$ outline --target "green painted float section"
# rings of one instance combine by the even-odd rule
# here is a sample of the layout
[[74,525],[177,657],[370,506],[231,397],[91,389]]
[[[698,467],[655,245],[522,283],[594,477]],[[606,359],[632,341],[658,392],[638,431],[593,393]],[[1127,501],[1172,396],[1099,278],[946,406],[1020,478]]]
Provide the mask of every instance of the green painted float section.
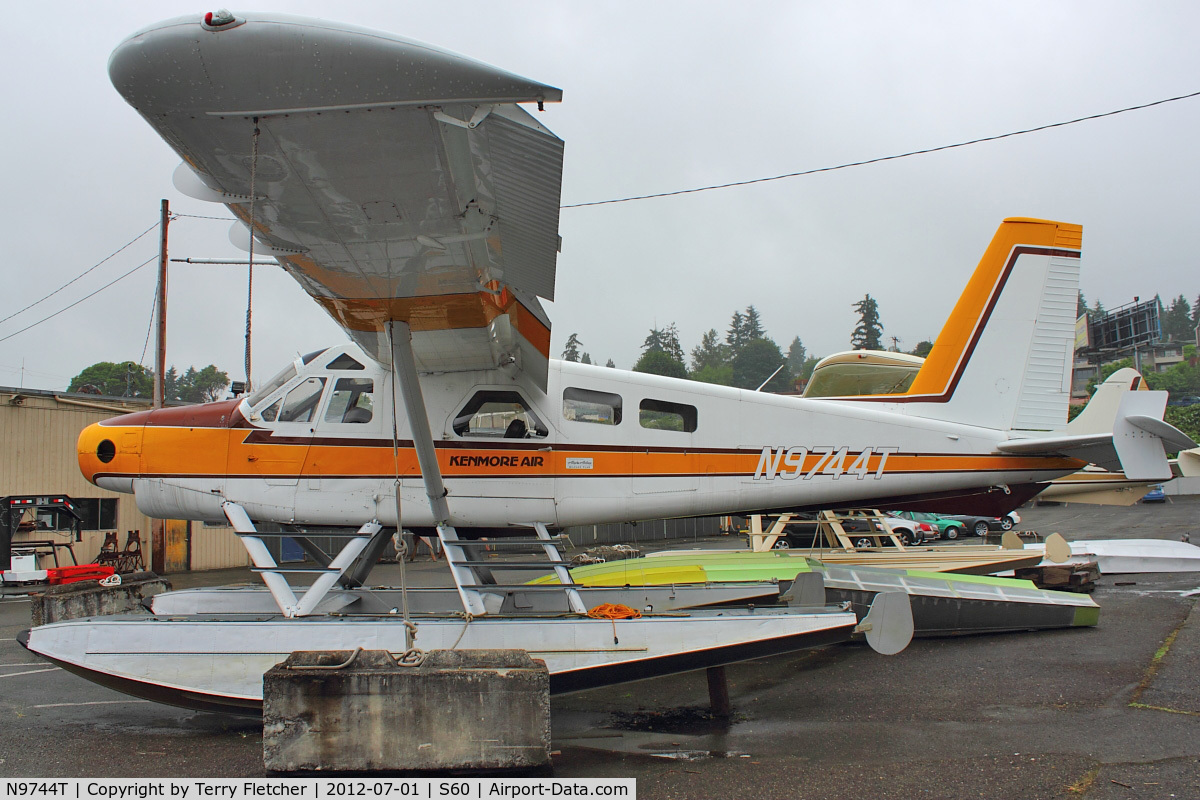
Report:
[[[574,580],[581,585],[600,586],[693,584],[709,583],[793,581],[798,574],[827,571],[820,561],[804,555],[777,551],[758,553],[739,551],[724,553],[692,553],[680,551],[676,554],[639,558],[573,567],[571,573]],[[910,594],[927,596],[938,585],[957,596],[963,593],[968,597],[1018,603],[1033,601],[1036,595],[1039,606],[1074,606],[1070,626],[1096,626],[1099,618],[1099,607],[1075,593],[1041,590],[1032,581],[991,576],[871,567],[859,567],[866,573],[889,573],[912,578],[925,585],[909,587]],[[979,597],[978,591],[986,586],[1000,591],[994,598]],[[530,583],[558,583],[553,575],[540,578]],[[837,573],[857,569],[849,565],[838,565]],[[830,587],[854,585],[835,582]],[[1068,620],[1060,618],[1059,626],[1066,626]],[[933,596],[940,596],[942,591],[933,591]],[[1010,596],[1004,590],[1013,590]]]

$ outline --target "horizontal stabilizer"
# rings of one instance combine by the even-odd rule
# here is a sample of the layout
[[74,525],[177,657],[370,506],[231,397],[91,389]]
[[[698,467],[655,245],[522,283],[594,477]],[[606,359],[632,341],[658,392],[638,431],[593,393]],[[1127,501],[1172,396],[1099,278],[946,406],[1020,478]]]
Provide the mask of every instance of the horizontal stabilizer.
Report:
[[1121,471],[1131,480],[1167,480],[1172,474],[1165,453],[1195,446],[1190,437],[1162,420],[1167,400],[1167,392],[1146,390],[1142,377],[1134,370],[1122,369],[1110,376],[1098,389],[1086,408],[1058,435],[1015,440],[997,446],[1002,452],[1032,455],[1058,454],[1087,461],[1108,470]]
[[1111,470],[1120,470],[1120,463],[1113,444],[1113,434],[1080,434],[1017,440],[1001,443],[998,447],[1002,452],[1027,455],[1061,455],[1086,461]]
[[1166,455],[1167,451],[1195,445],[1190,438],[1161,419],[1167,403],[1167,393],[1162,391],[1131,391],[1122,398],[1114,428],[1114,443],[1126,476],[1133,480],[1156,479],[1169,480],[1172,476]]
[[1143,431],[1159,437],[1168,451],[1184,450],[1196,447],[1197,443],[1183,432],[1161,419],[1142,415],[1132,415],[1126,417],[1126,421]]

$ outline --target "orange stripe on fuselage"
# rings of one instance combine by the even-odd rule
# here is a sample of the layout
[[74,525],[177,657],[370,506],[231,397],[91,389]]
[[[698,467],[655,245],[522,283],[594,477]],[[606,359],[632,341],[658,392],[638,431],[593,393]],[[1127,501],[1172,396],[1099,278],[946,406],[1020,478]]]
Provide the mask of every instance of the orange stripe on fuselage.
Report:
[[[118,443],[118,459],[103,465],[81,440],[80,463],[85,475],[208,477],[323,477],[327,478],[417,476],[421,474],[413,448],[402,443],[394,463],[391,440],[362,440],[324,444],[321,438],[272,441],[258,428],[105,427],[106,436]],[[752,477],[758,469],[762,452],[746,450],[688,451],[575,447],[546,449],[539,443],[490,447],[483,443],[455,443],[437,448],[438,461],[444,477],[655,477],[720,475]],[[891,453],[887,457],[884,474],[930,474],[969,471],[1074,471],[1084,463],[1070,458],[999,454],[959,455]],[[829,467],[818,469],[826,455],[809,453],[799,468],[800,475],[829,476]],[[124,433],[137,432],[141,452],[137,457],[119,453]],[[864,464],[869,477],[877,471],[881,456],[873,453]],[[568,469],[568,459],[589,459],[592,465],[585,469]],[[860,453],[848,451],[841,463],[844,471]]]

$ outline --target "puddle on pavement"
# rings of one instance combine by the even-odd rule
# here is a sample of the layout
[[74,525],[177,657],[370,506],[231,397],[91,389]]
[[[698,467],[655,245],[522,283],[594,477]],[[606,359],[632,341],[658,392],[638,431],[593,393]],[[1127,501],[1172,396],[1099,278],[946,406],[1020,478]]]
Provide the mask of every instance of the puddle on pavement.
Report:
[[744,716],[736,714],[731,717],[724,717],[713,714],[710,709],[682,707],[657,711],[611,712],[605,727],[610,729],[658,733],[669,733],[687,735],[698,735],[727,732],[734,723],[744,720]]
[[729,758],[750,758],[749,754],[707,750],[666,750],[668,751],[651,752],[647,754],[654,757],[692,762],[710,759]]

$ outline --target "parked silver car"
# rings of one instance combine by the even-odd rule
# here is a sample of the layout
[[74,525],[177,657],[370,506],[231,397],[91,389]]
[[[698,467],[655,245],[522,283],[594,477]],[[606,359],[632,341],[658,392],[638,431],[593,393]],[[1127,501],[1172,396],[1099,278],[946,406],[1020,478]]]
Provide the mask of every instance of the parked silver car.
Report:
[[1000,517],[965,515],[944,515],[948,518],[959,520],[964,523],[964,528],[978,536],[985,536],[989,530],[1000,530],[1007,531],[1013,529],[1020,521],[1020,516],[1014,511]]

